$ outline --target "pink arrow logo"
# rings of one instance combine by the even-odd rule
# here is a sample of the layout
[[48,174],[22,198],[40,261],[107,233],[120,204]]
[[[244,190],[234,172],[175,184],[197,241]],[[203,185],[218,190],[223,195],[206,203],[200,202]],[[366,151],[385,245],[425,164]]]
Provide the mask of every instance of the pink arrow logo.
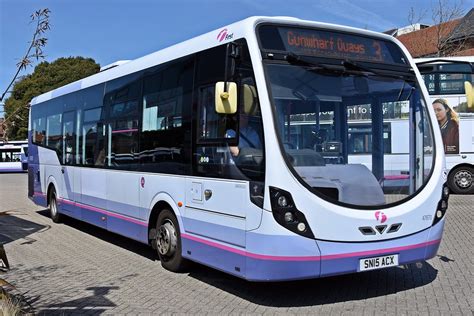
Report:
[[380,222],[380,223],[384,223],[388,218],[387,217],[383,212],[379,211],[377,211],[376,213],[375,211],[375,216],[376,220]]
[[226,38],[227,34],[227,30],[226,28],[222,30],[221,30],[217,36],[218,41],[221,42]]

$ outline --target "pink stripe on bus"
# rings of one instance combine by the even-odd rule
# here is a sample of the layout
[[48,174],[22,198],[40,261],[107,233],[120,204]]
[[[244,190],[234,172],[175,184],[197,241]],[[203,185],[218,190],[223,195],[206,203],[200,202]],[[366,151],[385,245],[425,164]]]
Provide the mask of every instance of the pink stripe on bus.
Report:
[[125,129],[123,130],[116,130],[112,131],[112,134],[119,133],[133,132],[137,132],[139,130],[137,129]]
[[406,246],[395,247],[382,249],[379,249],[367,251],[355,252],[339,254],[321,256],[321,260],[327,260],[344,258],[351,257],[359,257],[373,255],[398,252],[403,251],[419,248],[435,244],[440,243],[441,239],[437,239],[439,240],[434,240],[417,244],[410,245]]
[[384,180],[399,180],[408,179],[409,177],[409,175],[386,175],[388,176],[384,176]]
[[328,260],[352,257],[359,257],[363,256],[390,253],[419,248],[439,243],[440,239],[407,246],[396,247],[390,248],[365,251],[331,255],[319,256],[277,256],[258,254],[245,251],[226,246],[191,235],[183,233],[180,235],[184,238],[205,244],[214,247],[248,257],[264,260],[281,261],[311,261]]
[[140,221],[126,216],[112,212],[99,208],[85,204],[80,203],[65,199],[60,199],[60,201],[66,204],[77,206],[81,208],[93,211],[117,218],[130,222],[143,226],[148,226],[147,222]]

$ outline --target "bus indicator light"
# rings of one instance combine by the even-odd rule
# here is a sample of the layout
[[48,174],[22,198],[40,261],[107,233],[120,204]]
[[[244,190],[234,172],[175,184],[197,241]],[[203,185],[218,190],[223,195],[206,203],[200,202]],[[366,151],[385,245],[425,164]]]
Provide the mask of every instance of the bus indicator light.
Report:
[[294,219],[293,214],[290,212],[286,212],[284,216],[286,222],[292,222]]

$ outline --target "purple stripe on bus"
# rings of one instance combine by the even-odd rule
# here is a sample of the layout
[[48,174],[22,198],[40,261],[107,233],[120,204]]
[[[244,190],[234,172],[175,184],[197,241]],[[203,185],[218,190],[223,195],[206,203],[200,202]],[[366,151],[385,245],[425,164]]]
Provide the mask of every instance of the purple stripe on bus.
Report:
[[344,258],[357,257],[390,253],[425,247],[429,245],[439,244],[441,240],[434,240],[430,241],[407,246],[389,248],[373,250],[331,255],[315,256],[275,256],[252,253],[220,244],[187,234],[183,233],[180,235],[184,238],[199,242],[207,245],[248,257],[264,260],[281,261],[309,261],[330,260]]
[[[250,254],[243,250],[217,245],[208,241],[204,242],[199,238],[186,238],[190,235],[182,236],[183,256],[190,259],[226,272],[249,280],[258,281],[268,281],[308,279],[322,277],[344,273],[353,273],[358,271],[360,257],[346,257],[333,259],[329,256],[323,256],[324,260],[299,261],[287,260],[289,257],[275,256],[269,256]],[[401,265],[428,259],[434,256],[439,245],[438,240],[407,246],[402,251],[396,252],[399,256],[399,264]]]
[[64,199],[60,199],[60,201],[66,204],[72,205],[75,206],[92,211],[100,213],[117,218],[130,222],[134,223],[139,225],[148,227],[148,223],[146,222],[141,221],[119,214],[102,209],[88,205],[68,200]]
[[425,247],[431,245],[439,244],[441,242],[441,238],[437,240],[433,240],[426,242],[405,246],[388,248],[365,251],[347,253],[330,255],[325,255],[321,256],[321,260],[328,260],[344,258],[353,257],[359,257],[375,255],[381,255],[389,253],[392,253]]

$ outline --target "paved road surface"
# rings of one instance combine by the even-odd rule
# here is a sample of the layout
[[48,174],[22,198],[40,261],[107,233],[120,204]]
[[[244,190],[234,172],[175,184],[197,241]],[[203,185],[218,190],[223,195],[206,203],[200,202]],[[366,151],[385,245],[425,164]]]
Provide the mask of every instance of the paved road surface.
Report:
[[27,296],[38,313],[43,314],[155,314],[159,313],[262,314],[311,314],[338,315],[342,314],[387,315],[415,314],[444,315],[453,314],[474,315],[473,225],[474,197],[451,196],[445,233],[438,256],[428,261],[396,268],[315,280],[280,283],[250,283],[197,264],[193,266],[189,273],[175,274],[167,271],[162,268],[153,251],[144,245],[80,222],[70,219],[61,224],[53,224],[45,211],[33,204],[26,196],[27,174],[0,174],[0,212],[10,210],[11,216],[0,216],[0,242],[4,243],[12,270],[2,277],[14,284],[21,292],[27,292]]

